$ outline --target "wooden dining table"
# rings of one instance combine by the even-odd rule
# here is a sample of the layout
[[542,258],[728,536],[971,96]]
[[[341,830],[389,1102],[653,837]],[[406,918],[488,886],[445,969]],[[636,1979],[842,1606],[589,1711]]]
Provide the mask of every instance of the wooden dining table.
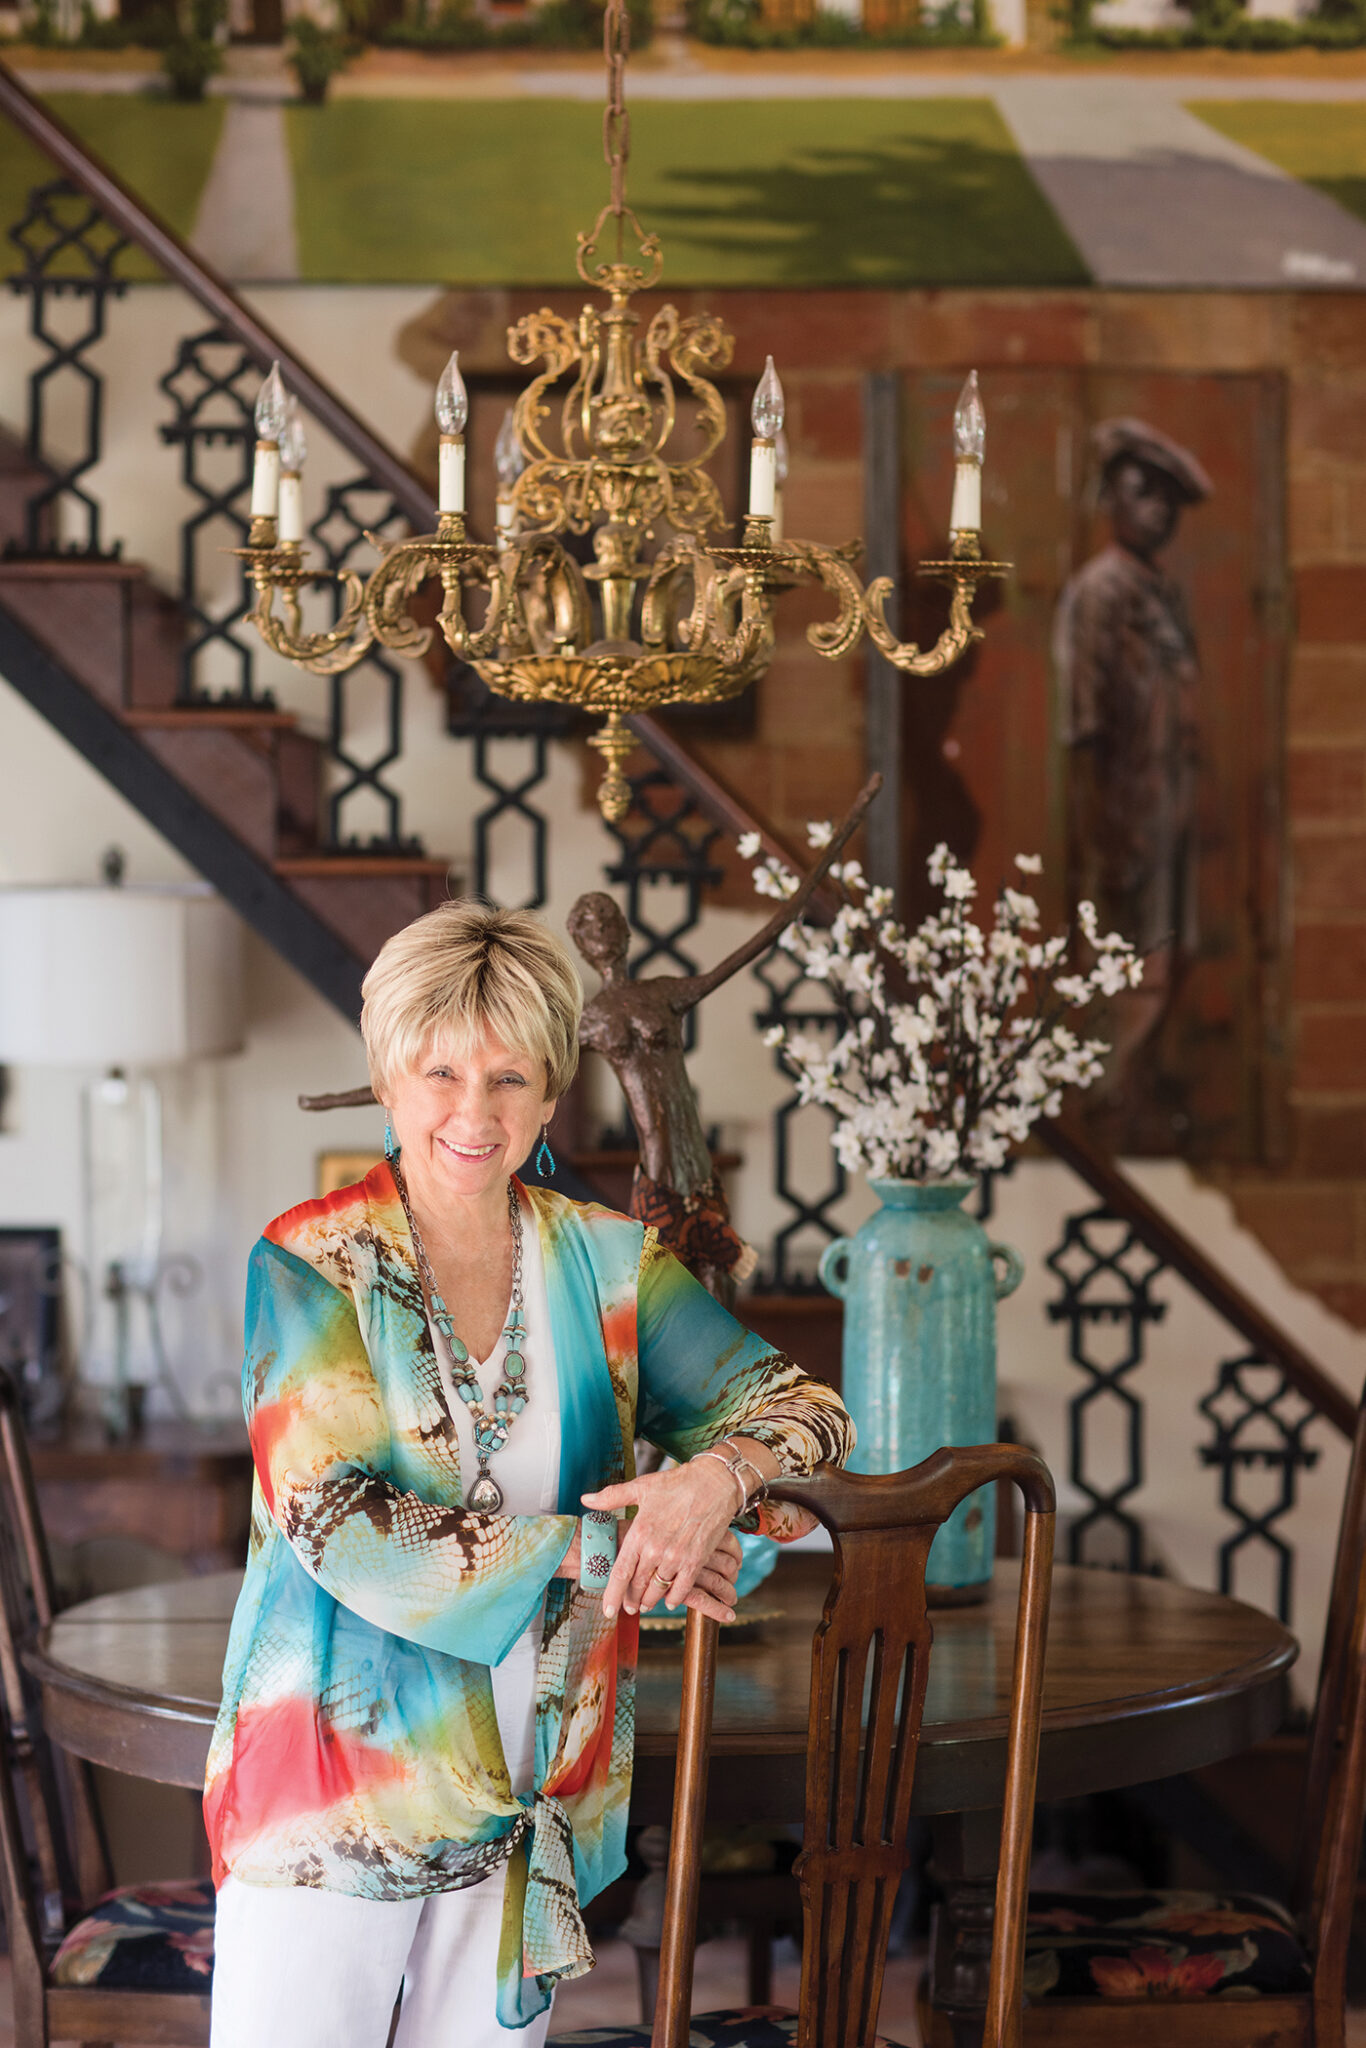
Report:
[[[1165,1777],[1235,1754],[1274,1732],[1282,1719],[1296,1643],[1289,1631],[1262,1610],[1167,1580],[1064,1566],[1056,1567],[1043,1705],[1038,1796],[1045,1801]],[[45,1724],[53,1741],[93,1761],[139,1777],[187,1787],[201,1786],[239,1574],[223,1572],[101,1596],[64,1611],[27,1652],[43,1690]],[[732,1824],[800,1819],[803,1798],[811,1637],[831,1571],[827,1554],[787,1557],[740,1609],[770,1615],[722,1647],[716,1685],[710,1799],[717,1820]],[[1018,1567],[1002,1561],[985,1604],[938,1609],[913,1809],[931,1815],[992,1808],[1002,1793]],[[639,1671],[633,1819],[668,1820],[677,1735],[681,1661],[676,1636],[644,1633]]]
[[[1283,1720],[1297,1641],[1276,1619],[1236,1600],[1151,1577],[1059,1565],[1055,1572],[1042,1716],[1038,1797],[1052,1800],[1164,1778],[1231,1756],[1274,1733]],[[30,1647],[26,1659],[42,1687],[46,1730],[57,1744],[123,1773],[188,1787],[201,1786],[239,1573],[220,1573],[99,1597],[66,1610]],[[1019,1568],[1002,1560],[985,1603],[938,1609],[912,1810],[935,1819],[935,1860],[953,1927],[980,1932],[994,1861],[994,1817],[1003,1789]],[[717,1826],[799,1823],[803,1811],[811,1640],[831,1574],[828,1554],[789,1555],[739,1610],[754,1619],[721,1649],[716,1680],[708,1817]],[[638,1672],[633,1821],[669,1822],[682,1673],[677,1636],[645,1631]]]

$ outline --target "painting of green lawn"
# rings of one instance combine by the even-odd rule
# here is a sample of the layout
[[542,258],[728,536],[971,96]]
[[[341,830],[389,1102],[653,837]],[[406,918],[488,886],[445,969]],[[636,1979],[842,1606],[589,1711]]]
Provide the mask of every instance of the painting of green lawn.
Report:
[[[218,98],[193,105],[128,94],[55,93],[46,99],[53,111],[158,214],[183,237],[190,234],[219,139],[227,103]],[[58,177],[54,165],[7,123],[0,126],[0,222],[6,230],[22,218],[31,190]],[[139,250],[129,249],[118,258],[117,275],[131,279],[153,279],[161,274]],[[11,241],[3,240],[3,275],[10,276],[22,268],[22,259]],[[56,274],[83,275],[80,258],[66,258],[54,267]],[[30,246],[46,246],[47,230],[36,225]],[[68,201],[61,214],[64,226],[73,219]]]
[[1359,102],[1340,104],[1218,100],[1191,103],[1190,110],[1221,133],[1259,153],[1295,177],[1311,184],[1354,214],[1366,219],[1366,118]]
[[[1085,282],[1088,274],[989,101],[964,98],[895,102],[873,100],[653,102],[634,108],[629,194],[643,222],[664,239],[668,284],[769,286],[1052,285]],[[286,109],[302,275],[312,280],[545,285],[572,283],[576,231],[591,225],[607,194],[599,112],[590,104],[546,99],[435,101],[345,98],[319,108],[293,105]]]

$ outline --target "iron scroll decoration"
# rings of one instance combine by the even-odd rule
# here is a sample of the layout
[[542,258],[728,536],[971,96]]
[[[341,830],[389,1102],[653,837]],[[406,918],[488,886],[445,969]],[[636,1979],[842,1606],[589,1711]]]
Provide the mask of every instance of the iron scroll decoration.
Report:
[[[950,586],[950,621],[931,648],[899,641],[885,617],[890,578],[863,585],[851,564],[859,550],[778,536],[772,489],[754,489],[738,546],[715,545],[724,509],[707,465],[725,440],[725,410],[715,379],[730,363],[734,339],[715,316],[660,308],[642,333],[633,299],[659,282],[663,253],[624,199],[629,136],[623,85],[628,32],[625,0],[608,0],[604,36],[610,88],[603,135],[612,193],[590,232],[578,235],[577,274],[606,304],[584,306],[574,321],[544,308],[517,321],[507,336],[511,361],[534,371],[511,416],[520,471],[508,487],[494,543],[468,535],[463,490],[466,396],[454,356],[437,398],[445,451],[458,449],[458,487],[443,491],[436,532],[399,540],[374,539],[381,559],[367,581],[352,569],[310,566],[299,535],[285,538],[265,492],[242,555],[257,593],[252,619],[269,647],[306,670],[335,677],[375,650],[420,657],[434,633],[497,694],[518,703],[572,707],[602,720],[590,740],[605,762],[598,803],[609,822],[624,818],[631,802],[624,765],[636,742],[626,723],[632,715],[679,703],[719,703],[738,696],[767,669],[775,649],[774,606],[780,594],[802,585],[823,587],[836,613],[807,627],[810,645],[832,661],[848,654],[864,634],[905,675],[932,676],[952,666],[981,634],[972,617],[977,585],[1010,567],[983,557],[976,518],[961,518],[957,494],[947,558],[921,564],[919,573]],[[770,366],[755,402],[754,476],[775,464],[783,395]],[[288,402],[277,380],[258,413],[259,448],[278,469]],[[341,598],[331,626],[307,631],[300,597],[309,584],[332,578]],[[971,470],[972,502],[980,507],[981,415],[972,378],[977,440],[966,456],[960,437],[958,475]],[[412,598],[430,580],[444,593],[435,627],[413,618]],[[585,568],[563,544],[561,536],[591,536],[592,560]]]

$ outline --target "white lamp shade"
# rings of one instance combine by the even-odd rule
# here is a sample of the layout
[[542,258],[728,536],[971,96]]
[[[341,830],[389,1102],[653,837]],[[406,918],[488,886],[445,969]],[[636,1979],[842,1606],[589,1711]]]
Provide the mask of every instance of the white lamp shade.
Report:
[[152,888],[37,886],[0,888],[0,1063],[55,1066],[155,1066],[237,1051],[242,1043],[242,930],[235,915],[207,884]]

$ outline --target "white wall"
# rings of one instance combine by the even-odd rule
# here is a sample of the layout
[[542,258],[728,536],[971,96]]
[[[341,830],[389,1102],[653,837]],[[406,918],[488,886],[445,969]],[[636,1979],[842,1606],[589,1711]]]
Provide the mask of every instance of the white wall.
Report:
[[[221,1408],[234,1400],[243,1260],[263,1222],[313,1191],[318,1150],[378,1142],[379,1117],[365,1110],[312,1119],[294,1107],[298,1092],[353,1085],[365,1077],[358,1036],[283,962],[249,938],[246,1051],[173,1083],[168,1118],[182,1188],[173,1205],[179,1242],[204,1271],[201,1292],[172,1308],[171,1341],[180,1378],[199,1406]],[[106,844],[125,847],[133,881],[182,877],[184,864],[15,694],[0,689],[0,880],[89,881]],[[1169,1319],[1149,1334],[1147,1486],[1135,1504],[1175,1574],[1212,1584],[1213,1547],[1227,1529],[1215,1506],[1215,1482],[1193,1453],[1206,1428],[1193,1405],[1212,1384],[1217,1361],[1242,1349],[1178,1282],[1165,1283]],[[110,312],[108,454],[94,480],[132,557],[148,560],[170,582],[186,499],[155,429],[168,410],[155,384],[194,313],[171,289],[141,288]],[[1000,1188],[996,1231],[1025,1252],[1028,1279],[1001,1315],[1003,1399],[1060,1474],[1066,1471],[1065,1402],[1080,1383],[1060,1329],[1043,1314],[1056,1285],[1043,1263],[1065,1213],[1088,1199],[1061,1166],[1030,1162]],[[395,336],[429,296],[410,290],[279,287],[254,294],[259,306],[343,393],[352,393],[398,448],[407,447],[424,423],[431,394],[396,357]],[[771,1193],[769,1118],[780,1088],[752,1023],[759,992],[746,974],[709,1000],[693,1069],[705,1117],[744,1158],[733,1187],[739,1227],[762,1245],[784,1214]],[[1366,1341],[1292,1287],[1233,1219],[1227,1203],[1173,1163],[1135,1168],[1144,1188],[1354,1393],[1366,1372]],[[76,1246],[79,1202],[76,1131],[80,1076],[34,1070],[17,1075],[0,1142],[0,1223],[58,1223]],[[440,699],[418,667],[409,686],[411,749],[400,774],[414,828],[441,854],[467,864],[478,794],[466,747],[443,733]],[[580,754],[560,749],[543,803],[553,822],[549,918],[558,929],[575,895],[601,883],[613,846],[588,805]],[[1327,1567],[1344,1455],[1321,1428],[1323,1463],[1303,1481],[1309,1504],[1298,1512],[1300,1617],[1312,1636]],[[0,299],[0,423],[21,420],[29,351],[20,301]],[[267,658],[261,670],[286,703],[321,730],[325,684]],[[701,965],[718,960],[754,926],[748,914],[711,913],[695,945]],[[321,443],[310,454],[310,490],[341,467]],[[852,1189],[841,1212],[849,1229],[869,1210],[866,1191]],[[506,860],[495,891],[513,896],[520,886]],[[604,1110],[614,1110],[611,1081],[599,1089]]]

